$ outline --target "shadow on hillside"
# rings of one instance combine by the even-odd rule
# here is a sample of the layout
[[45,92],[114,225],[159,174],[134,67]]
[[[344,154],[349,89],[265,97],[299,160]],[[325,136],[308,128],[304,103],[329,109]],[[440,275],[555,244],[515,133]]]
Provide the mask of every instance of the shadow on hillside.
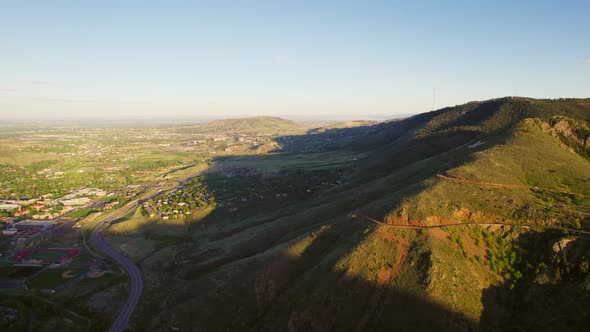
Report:
[[[373,210],[372,203],[386,196],[392,203],[387,209],[393,211],[402,200],[425,190],[424,180],[434,178],[436,174],[469,162],[473,152],[491,148],[502,141],[497,139],[473,151],[463,146],[482,135],[482,131],[467,127],[444,131],[454,124],[463,126],[480,124],[492,115],[485,110],[478,116],[462,111],[444,125],[432,123],[440,113],[426,113],[404,120],[358,128],[332,129],[312,135],[286,136],[277,139],[283,147],[274,154],[216,158],[213,163],[223,163],[226,159],[273,160],[280,164],[283,158],[294,153],[309,153],[312,159],[326,156],[315,152],[362,149],[372,151],[365,160],[359,160],[346,182],[316,192],[300,200],[281,202],[274,201],[248,202],[219,206],[201,220],[190,226],[191,242],[179,244],[177,252],[154,270],[143,272],[163,275],[165,285],[149,288],[134,324],[141,329],[166,330],[174,326],[184,330],[284,330],[297,331],[320,330],[474,330],[479,328],[478,323],[428,300],[422,291],[404,291],[338,270],[335,264],[345,257],[375,230],[371,225],[348,217],[354,209],[369,209],[375,218],[384,218],[388,210]],[[288,254],[290,246],[311,236],[310,244],[298,255]],[[416,138],[416,134],[430,125],[440,131]],[[504,288],[486,290],[485,300],[493,293],[504,294]],[[406,167],[419,162],[426,164],[413,170]],[[212,174],[204,174],[204,182],[212,182]]]
[[[191,256],[191,265],[199,267],[179,277],[187,282],[183,292],[175,292],[165,300],[169,310],[162,312],[152,321],[153,325],[141,326],[149,329],[166,330],[173,326],[185,330],[195,330],[302,331],[365,331],[369,330],[456,331],[470,331],[477,328],[477,323],[440,305],[431,302],[424,297],[356,276],[350,271],[340,271],[334,265],[339,259],[357,245],[363,238],[364,225],[349,220],[337,223],[327,230],[314,232],[309,244],[297,254],[278,253],[239,258],[234,256],[232,264],[212,265],[210,256],[218,253],[205,251]],[[168,266],[165,270],[168,275],[183,270],[182,266]]]
[[[526,249],[522,254],[521,262],[516,266],[525,276],[512,286],[509,282],[483,289],[482,298],[484,308],[481,319],[481,325],[493,330],[534,331],[587,331],[590,318],[590,311],[587,306],[590,302],[590,291],[588,287],[588,260],[587,256],[590,251],[590,237],[584,236],[575,238],[558,231],[547,231],[539,233],[522,233],[514,242]],[[565,239],[570,239],[574,241],[568,242],[559,250],[559,243]]]
[[[353,150],[378,149],[393,143],[406,142],[417,135],[422,136],[425,141],[432,143],[440,140],[445,141],[444,136],[454,136],[474,138],[483,134],[494,134],[507,129],[514,125],[516,121],[527,116],[526,112],[516,112],[512,114],[503,114],[499,109],[512,98],[502,98],[480,102],[474,102],[454,107],[449,107],[434,111],[422,113],[408,118],[394,120],[363,126],[347,128],[331,128],[323,130],[313,129],[308,131],[307,135],[288,135],[280,137],[276,140],[282,147],[272,152],[322,152],[336,149]],[[434,133],[437,137],[426,137]]]

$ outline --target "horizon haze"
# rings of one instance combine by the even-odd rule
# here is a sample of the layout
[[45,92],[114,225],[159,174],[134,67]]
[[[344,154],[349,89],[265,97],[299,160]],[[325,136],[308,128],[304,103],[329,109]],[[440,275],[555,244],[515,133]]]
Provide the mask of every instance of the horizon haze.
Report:
[[98,3],[59,1],[29,1],[0,3],[0,28],[5,32],[0,60],[0,118],[138,118],[170,117],[175,118],[219,118],[267,115],[295,118],[381,118],[418,113],[475,100],[485,100],[505,96],[522,96],[535,98],[586,97],[590,95],[590,45],[587,34],[590,24],[585,14],[590,8],[588,2],[574,1],[563,3],[522,1],[518,3],[499,1],[484,4],[460,1],[445,4],[425,1],[409,4],[381,1],[344,3],[332,1],[318,3],[309,1],[287,2],[173,1],[169,2],[105,1]]
[[202,0],[0,1],[0,235],[0,331],[120,332],[155,331],[284,331],[295,332],[400,331],[504,332],[523,331],[590,331],[590,1],[426,1]]

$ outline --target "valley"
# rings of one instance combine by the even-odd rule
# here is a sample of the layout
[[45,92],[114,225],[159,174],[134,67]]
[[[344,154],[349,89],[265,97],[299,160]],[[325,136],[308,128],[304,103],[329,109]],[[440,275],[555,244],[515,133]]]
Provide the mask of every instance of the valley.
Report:
[[1,128],[0,136],[0,196],[1,204],[0,305],[19,311],[14,319],[0,320],[1,328],[74,331],[132,330],[185,331],[253,330],[261,331],[424,330],[582,330],[590,318],[590,157],[590,101],[586,99],[540,99],[507,97],[455,106],[383,122],[358,121],[328,125],[304,124],[272,117],[219,120],[201,124],[130,127]]

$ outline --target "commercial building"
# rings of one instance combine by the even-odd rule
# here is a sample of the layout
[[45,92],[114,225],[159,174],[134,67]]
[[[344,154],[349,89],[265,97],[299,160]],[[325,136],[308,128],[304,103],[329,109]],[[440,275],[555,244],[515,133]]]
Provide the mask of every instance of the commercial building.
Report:
[[27,228],[36,228],[41,230],[44,231],[48,230],[52,228],[56,225],[55,221],[51,220],[38,220],[26,219],[24,220],[16,223],[12,226],[18,229]]

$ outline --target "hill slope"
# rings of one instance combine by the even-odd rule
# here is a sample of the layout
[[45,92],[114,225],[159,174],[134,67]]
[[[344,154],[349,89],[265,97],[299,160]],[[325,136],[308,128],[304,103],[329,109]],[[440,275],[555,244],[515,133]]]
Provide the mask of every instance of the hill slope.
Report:
[[275,134],[285,134],[298,132],[302,132],[305,128],[305,126],[292,121],[276,117],[259,116],[255,117],[216,120],[197,126],[196,128],[205,132],[228,133],[252,133]]
[[[333,165],[330,154],[319,153],[294,155],[302,164],[277,174],[224,178],[210,173],[205,180],[220,195],[227,188],[243,188],[235,198],[248,197],[248,203],[220,206],[190,227],[187,233],[144,257],[137,257],[149,282],[136,325],[139,329],[248,330],[264,331],[287,330],[421,330],[580,330],[586,327],[590,314],[586,308],[590,300],[590,242],[587,235],[563,230],[558,227],[590,231],[590,161],[585,157],[590,106],[589,100],[536,100],[520,98],[506,98],[448,108],[395,122],[373,125],[364,132],[354,128],[355,141],[342,149],[369,152],[367,159],[355,161],[353,168]],[[125,244],[159,238],[147,225]],[[314,160],[314,170],[304,168],[308,159]],[[273,162],[281,163],[288,157],[278,154]],[[405,230],[402,225],[431,227]],[[324,133],[312,135],[321,140]]]

